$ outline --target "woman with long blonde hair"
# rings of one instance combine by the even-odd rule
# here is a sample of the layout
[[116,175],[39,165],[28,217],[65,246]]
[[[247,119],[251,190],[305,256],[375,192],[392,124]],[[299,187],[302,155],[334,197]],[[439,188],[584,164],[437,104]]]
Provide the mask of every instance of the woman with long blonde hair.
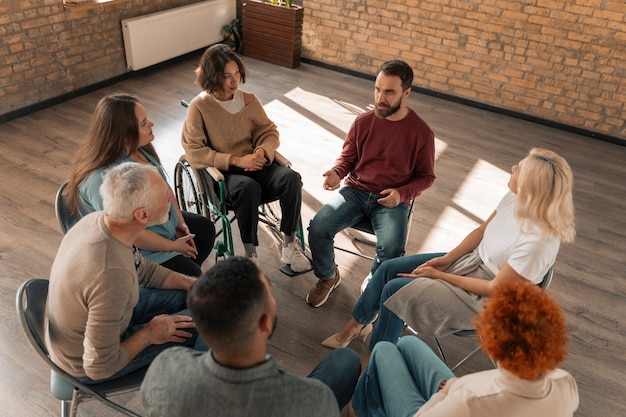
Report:
[[575,234],[572,188],[573,178],[571,170],[565,159],[549,150],[534,148],[516,165],[512,167],[508,193],[502,199],[496,209],[484,223],[470,233],[458,246],[446,253],[421,254],[392,259],[381,264],[354,307],[351,318],[341,331],[330,336],[321,344],[332,348],[345,346],[356,337],[366,337],[372,330],[372,322],[380,315],[370,342],[370,350],[380,339],[396,343],[406,323],[419,333],[438,336],[472,328],[471,318],[482,310],[484,301],[494,290],[506,282],[519,281],[539,284],[555,261],[561,242],[571,242]]

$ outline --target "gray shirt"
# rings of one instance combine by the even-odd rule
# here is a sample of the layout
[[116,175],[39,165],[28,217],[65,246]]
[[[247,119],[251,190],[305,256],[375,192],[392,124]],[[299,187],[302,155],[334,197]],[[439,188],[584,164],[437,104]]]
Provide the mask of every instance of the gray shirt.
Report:
[[141,388],[144,408],[148,417],[174,417],[178,416],[245,417],[253,416],[292,417],[339,417],[340,411],[335,397],[330,388],[320,381],[312,378],[301,377],[279,369],[280,362],[269,355],[265,363],[253,368],[244,370],[227,368],[216,362],[210,352],[199,352],[185,347],[173,347],[162,352],[151,364]]

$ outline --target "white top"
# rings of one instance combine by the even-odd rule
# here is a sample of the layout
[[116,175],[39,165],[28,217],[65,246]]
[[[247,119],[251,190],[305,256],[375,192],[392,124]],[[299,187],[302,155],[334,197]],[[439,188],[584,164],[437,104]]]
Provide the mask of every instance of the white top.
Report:
[[500,202],[496,209],[496,214],[487,226],[482,240],[478,247],[480,258],[488,269],[495,275],[508,263],[518,274],[536,284],[540,283],[544,276],[555,262],[560,246],[560,238],[544,235],[537,225],[525,219],[520,223],[515,215],[516,194],[509,191]]
[[579,404],[579,397],[576,383],[572,375],[562,369],[557,369],[546,376],[532,381],[521,379],[501,368],[467,375],[462,377],[453,384],[448,394],[436,393],[419,410],[414,417],[554,417],[571,417]]
[[244,104],[243,93],[241,90],[236,90],[231,100],[224,101],[216,99],[215,100],[222,108],[232,114],[236,114],[244,108]]

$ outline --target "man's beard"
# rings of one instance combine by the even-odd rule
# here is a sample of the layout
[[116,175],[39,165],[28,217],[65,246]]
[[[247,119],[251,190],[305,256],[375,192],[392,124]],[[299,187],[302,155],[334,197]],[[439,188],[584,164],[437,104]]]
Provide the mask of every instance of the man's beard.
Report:
[[382,104],[375,106],[375,112],[376,116],[383,118],[385,118],[389,117],[397,112],[401,107],[401,99],[397,104],[396,106],[389,106],[383,105],[384,107],[383,109],[379,109],[379,108]]
[[169,220],[169,214],[171,209],[171,205],[170,203],[169,209],[162,215],[160,219],[157,219],[149,222],[146,227],[163,224]]

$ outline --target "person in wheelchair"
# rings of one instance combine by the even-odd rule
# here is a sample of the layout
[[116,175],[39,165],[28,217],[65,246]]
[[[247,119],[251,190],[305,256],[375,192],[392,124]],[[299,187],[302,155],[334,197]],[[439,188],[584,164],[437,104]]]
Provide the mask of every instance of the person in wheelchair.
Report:
[[279,145],[279,134],[275,125],[267,116],[256,95],[239,90],[239,83],[245,83],[246,69],[241,59],[226,45],[218,44],[210,47],[205,51],[196,70],[196,83],[204,90],[191,101],[183,128],[181,139],[187,161],[193,168],[200,169],[215,167],[224,173],[226,188],[226,199],[232,206],[237,219],[246,256],[256,260],[258,242],[257,228],[259,217],[258,207],[265,201],[279,200],[282,213],[280,230],[284,236],[281,261],[290,265],[293,272],[303,272],[311,269],[311,264],[295,240],[296,231],[300,218],[302,181],[300,175],[288,167],[279,165],[275,159],[275,154]]
[[[99,192],[106,171],[114,166],[131,161],[155,166],[163,179],[167,184],[167,176],[151,142],[154,138],[152,128],[154,123],[148,119],[145,107],[141,105],[136,97],[128,94],[119,93],[103,97],[97,104],[87,137],[75,155],[71,168],[68,187],[68,202],[70,210],[75,214],[81,216],[103,209],[102,197]],[[151,226],[142,231],[135,244],[145,258],[177,272],[196,277],[202,274],[201,265],[211,252],[216,234],[214,224],[203,216],[185,212],[181,212],[177,204],[173,203],[170,208],[168,219],[165,223]]]

